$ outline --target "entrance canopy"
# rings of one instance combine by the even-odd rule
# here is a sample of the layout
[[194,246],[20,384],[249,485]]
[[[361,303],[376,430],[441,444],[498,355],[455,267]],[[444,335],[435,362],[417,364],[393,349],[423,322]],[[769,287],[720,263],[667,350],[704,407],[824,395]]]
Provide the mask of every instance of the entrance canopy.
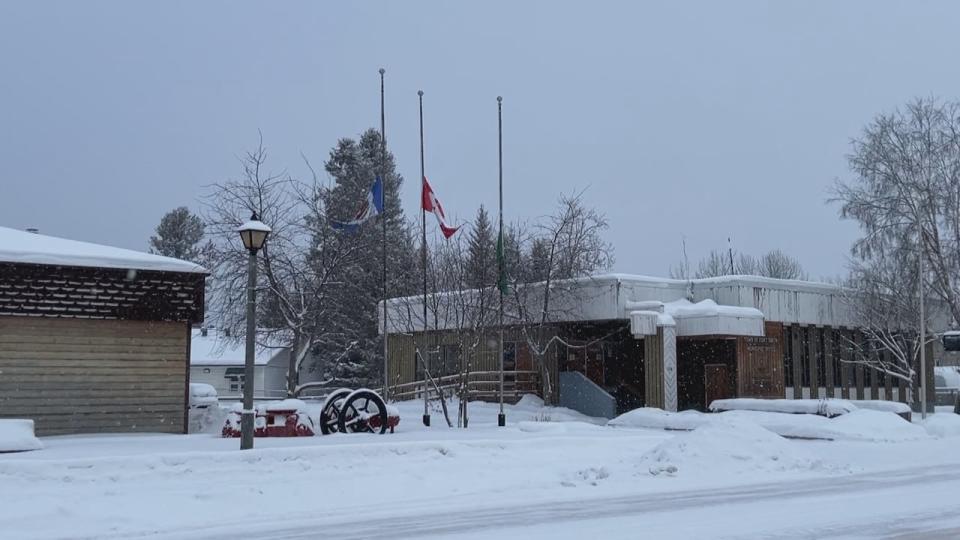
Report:
[[668,302],[651,301],[637,302],[627,302],[626,306],[631,322],[631,331],[635,337],[656,334],[657,327],[664,326],[676,327],[676,336],[732,335],[737,336],[764,336],[764,315],[759,309],[735,306],[719,305],[710,298],[694,303],[684,299]]

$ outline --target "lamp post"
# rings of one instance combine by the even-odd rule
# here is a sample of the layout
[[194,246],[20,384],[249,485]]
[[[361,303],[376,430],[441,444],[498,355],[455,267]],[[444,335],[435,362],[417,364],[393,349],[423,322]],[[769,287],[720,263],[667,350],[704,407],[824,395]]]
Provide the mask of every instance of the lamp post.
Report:
[[256,260],[257,253],[264,245],[267,237],[271,231],[270,227],[260,221],[255,211],[249,220],[238,228],[244,247],[248,250],[248,269],[245,362],[243,392],[243,408],[241,416],[241,450],[252,449],[254,440],[254,420],[255,414],[253,406],[254,380],[254,365],[256,318],[256,275],[257,271]]

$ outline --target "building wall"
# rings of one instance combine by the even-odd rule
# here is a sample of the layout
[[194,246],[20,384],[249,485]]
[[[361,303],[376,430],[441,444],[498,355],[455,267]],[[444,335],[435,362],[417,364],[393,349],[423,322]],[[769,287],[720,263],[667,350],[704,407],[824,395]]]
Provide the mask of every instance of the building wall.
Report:
[[[255,365],[254,370],[254,395],[256,399],[277,398],[284,398],[286,394],[286,365],[271,362],[267,365]],[[228,366],[222,365],[199,365],[191,366],[191,382],[198,383],[206,383],[214,386],[220,398],[237,399],[242,398],[242,388],[232,389],[231,382],[226,375],[227,369],[244,369],[242,364]]]
[[129,431],[184,433],[186,428],[189,324],[184,322],[163,322],[0,316],[0,417],[33,419],[39,435]]

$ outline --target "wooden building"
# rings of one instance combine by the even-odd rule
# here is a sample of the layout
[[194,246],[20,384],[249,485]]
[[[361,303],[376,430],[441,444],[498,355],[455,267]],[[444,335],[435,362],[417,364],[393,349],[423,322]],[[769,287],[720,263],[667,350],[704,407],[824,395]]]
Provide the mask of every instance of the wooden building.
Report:
[[[748,276],[731,276],[707,279],[676,280],[616,274],[568,281],[556,301],[570,304],[554,308],[549,328],[554,339],[537,362],[532,362],[530,333],[515,325],[506,328],[505,369],[533,369],[541,373],[540,390],[551,401],[577,409],[623,411],[644,405],[670,410],[705,409],[712,400],[729,397],[881,399],[907,401],[906,384],[877,370],[847,362],[854,352],[851,343],[861,338],[839,288],[826,284]],[[420,379],[413,350],[427,351],[432,374],[452,371],[467,361],[473,369],[497,370],[498,341],[494,330],[485,339],[465,339],[463,310],[432,309],[445,303],[439,298],[428,302],[428,332],[423,332],[421,299],[414,297],[389,300],[389,367],[392,386]],[[928,403],[934,403],[933,354],[928,354]],[[517,320],[514,314],[507,313],[506,321]],[[538,347],[548,342],[542,339],[534,341]]]
[[0,418],[33,418],[39,435],[138,431],[184,433],[187,427],[190,325],[203,319],[205,269],[195,264],[175,259],[0,227]]

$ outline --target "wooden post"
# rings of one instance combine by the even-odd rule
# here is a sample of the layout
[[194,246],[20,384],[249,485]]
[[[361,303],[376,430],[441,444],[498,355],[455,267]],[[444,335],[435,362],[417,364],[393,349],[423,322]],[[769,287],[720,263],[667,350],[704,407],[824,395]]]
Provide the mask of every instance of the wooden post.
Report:
[[[866,380],[865,376],[864,367],[862,364],[856,364],[856,370],[855,374],[856,384],[856,399],[861,400],[865,399],[865,393],[864,388]],[[859,348],[863,346],[863,337],[856,331],[854,331],[852,338]],[[857,352],[855,349],[852,353],[853,359],[856,359]]]
[[820,328],[812,325],[808,327],[808,335],[807,346],[809,362],[810,388],[810,399],[819,399],[818,368],[818,345]]
[[793,370],[793,387],[794,391],[793,396],[794,399],[802,399],[802,358],[804,353],[802,346],[801,334],[802,328],[798,325],[792,325],[791,330],[791,343]]
[[849,331],[845,329],[838,329],[839,336],[838,347],[839,348],[840,374],[841,397],[844,399],[850,399],[850,387],[852,383],[850,379],[850,364],[846,362],[850,359],[850,348],[847,342],[849,335]]
[[664,404],[663,395],[663,329],[658,327],[657,334],[644,337],[644,373],[645,395],[645,406],[663,408]]
[[[885,383],[884,390],[885,392],[884,399],[892,401],[893,399],[893,377],[888,374],[885,377]],[[885,361],[889,361],[889,357],[890,353],[887,349],[883,349],[882,352]]]
[[824,358],[826,389],[826,397],[831,398],[835,397],[835,365],[833,341],[834,338],[833,329],[829,327],[823,328],[824,336]]

